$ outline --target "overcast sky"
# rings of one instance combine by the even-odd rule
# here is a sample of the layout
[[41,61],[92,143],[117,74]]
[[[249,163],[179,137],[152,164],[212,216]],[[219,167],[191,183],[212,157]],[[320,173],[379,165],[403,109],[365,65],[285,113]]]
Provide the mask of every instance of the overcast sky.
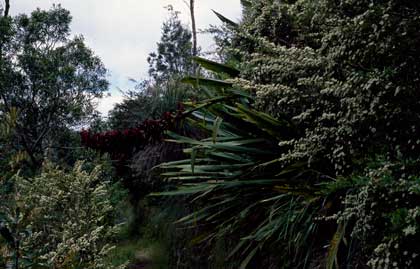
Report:
[[[112,97],[108,98],[100,103],[99,110],[105,113],[112,107],[114,103],[120,101],[121,97],[118,88],[125,90],[133,86],[128,79],[132,78],[139,80],[146,77],[148,66],[146,59],[149,53],[155,50],[156,44],[160,39],[162,22],[168,17],[168,12],[163,8],[169,4],[181,12],[181,17],[184,23],[190,25],[189,11],[183,0],[11,0],[11,15],[16,15],[20,13],[29,13],[38,7],[42,9],[48,9],[54,4],[60,4],[71,12],[73,19],[71,29],[74,34],[82,34],[85,38],[86,42],[102,60],[109,71],[109,80],[111,84],[111,91]],[[211,10],[213,9],[234,20],[239,20],[241,12],[240,0],[196,0],[196,12],[197,28],[202,29],[206,28],[211,24],[221,24],[217,18]],[[199,35],[199,45],[205,50],[211,49],[211,37]]]

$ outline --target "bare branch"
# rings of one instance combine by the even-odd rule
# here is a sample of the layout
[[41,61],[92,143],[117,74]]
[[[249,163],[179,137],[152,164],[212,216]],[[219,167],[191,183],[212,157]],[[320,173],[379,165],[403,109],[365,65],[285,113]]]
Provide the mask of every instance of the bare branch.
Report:
[[188,7],[189,10],[190,8],[190,6],[188,2],[186,1],[188,0],[183,0],[184,4]]

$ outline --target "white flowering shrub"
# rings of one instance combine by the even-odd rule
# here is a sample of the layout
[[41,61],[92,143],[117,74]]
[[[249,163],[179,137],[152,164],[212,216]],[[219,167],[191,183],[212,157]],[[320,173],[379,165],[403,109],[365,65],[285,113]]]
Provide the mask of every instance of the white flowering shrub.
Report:
[[112,247],[110,243],[117,227],[114,223],[114,206],[111,200],[111,187],[110,182],[103,181],[101,177],[101,167],[97,166],[90,173],[83,170],[83,163],[77,163],[72,171],[67,172],[47,164],[40,175],[29,180],[17,176],[15,181],[16,195],[16,205],[20,213],[20,227],[28,231],[15,240],[19,240],[21,257],[27,260],[32,264],[42,265],[48,268],[106,268],[103,260],[107,253]]
[[[239,24],[229,23],[236,30],[232,38],[230,54],[232,62],[239,61],[240,77],[228,80],[237,89],[242,89],[255,98],[249,101],[253,109],[270,114],[289,128],[276,131],[276,139],[269,140],[279,146],[269,149],[280,156],[270,163],[280,169],[286,167],[286,173],[276,174],[285,176],[285,182],[291,185],[296,184],[296,178],[287,178],[287,167],[300,165],[302,172],[308,167],[320,174],[315,177],[305,176],[309,185],[314,184],[318,190],[313,193],[321,202],[316,205],[316,216],[307,222],[318,228],[314,241],[314,254],[304,266],[308,268],[395,268],[419,268],[418,232],[420,197],[418,190],[420,183],[420,163],[416,160],[420,159],[420,140],[418,136],[420,125],[420,52],[419,48],[420,2],[404,0],[319,0],[244,0],[244,18]],[[285,261],[293,256],[286,252],[297,240],[286,241],[287,247],[277,246],[276,253],[286,253]],[[288,223],[270,226],[273,237],[278,237],[277,227],[289,231]],[[380,155],[385,161],[376,160],[374,166],[368,166],[368,161]],[[263,220],[271,224],[274,214]],[[265,167],[257,172],[263,174],[270,170]],[[230,117],[222,113],[223,120],[228,121]],[[247,225],[237,225],[242,231]],[[299,195],[290,190],[287,194]],[[248,175],[238,180],[250,179]],[[299,227],[297,231],[302,232],[305,228]],[[268,194],[268,188],[260,191]],[[261,242],[261,237],[257,237],[256,242]],[[190,163],[195,162],[195,154]]]
[[338,223],[348,224],[351,241],[354,246],[358,245],[357,251],[361,253],[365,263],[371,268],[420,268],[420,247],[418,243],[420,239],[420,176],[418,172],[419,160],[399,162],[376,161],[366,172],[363,176],[359,176],[357,180],[362,185],[348,190],[343,201],[343,208],[336,216]]
[[325,0],[319,1],[297,0],[293,1],[253,0],[247,11],[233,42],[234,49],[242,60],[242,80],[236,81],[239,86],[253,89],[256,95],[256,107],[281,119],[287,119],[294,123],[299,131],[297,135],[281,144],[284,151],[283,162],[291,162],[296,159],[320,162],[323,169],[339,175],[349,174],[354,168],[354,159],[363,159],[372,151],[381,152],[392,158],[401,154],[412,157],[420,152],[420,141],[417,136],[420,127],[419,98],[420,59],[418,26],[420,21],[420,1]]

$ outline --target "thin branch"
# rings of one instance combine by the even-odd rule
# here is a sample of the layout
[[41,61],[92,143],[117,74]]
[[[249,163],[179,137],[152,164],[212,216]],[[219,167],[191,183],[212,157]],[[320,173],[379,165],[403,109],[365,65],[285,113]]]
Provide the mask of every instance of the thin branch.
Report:
[[188,0],[183,0],[184,4],[188,7],[189,10],[190,8],[190,6],[188,2],[186,1]]

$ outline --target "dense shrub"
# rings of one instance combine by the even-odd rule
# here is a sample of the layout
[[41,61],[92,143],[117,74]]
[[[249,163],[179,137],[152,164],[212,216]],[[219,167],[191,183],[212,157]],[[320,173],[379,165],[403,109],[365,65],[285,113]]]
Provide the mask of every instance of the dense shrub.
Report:
[[154,120],[146,120],[138,124],[136,128],[132,128],[120,130],[112,130],[101,133],[94,133],[89,130],[82,130],[80,134],[81,142],[84,147],[96,150],[103,154],[105,153],[109,154],[115,165],[118,173],[121,176],[130,174],[129,167],[131,160],[135,153],[143,149],[148,145],[152,145],[157,143],[161,143],[164,137],[164,132],[168,130],[174,130],[177,126],[183,110],[178,110],[177,114],[173,115],[169,112],[164,113],[160,119]]
[[419,144],[416,134],[419,127],[419,95],[418,86],[420,54],[416,45],[420,37],[417,30],[420,20],[419,3],[411,1],[329,1],[286,1],[258,0],[253,2],[236,37],[236,48],[240,48],[243,62],[243,80],[238,81],[238,85],[256,90],[256,107],[277,117],[290,119],[300,131],[299,135],[281,143],[285,151],[283,161],[299,160],[320,161],[337,174],[346,174],[354,168],[353,158],[364,158],[372,151],[381,151],[391,159],[400,154],[411,156],[417,155]]
[[[343,200],[344,208],[333,217],[340,223],[346,223],[351,240],[349,248],[355,247],[356,254],[353,254],[351,259],[343,259],[343,265],[359,265],[366,264],[372,268],[419,268],[419,256],[420,250],[417,243],[419,239],[420,203],[420,187],[419,160],[410,160],[390,162],[380,158],[369,163],[368,167],[365,172],[352,178],[353,183],[350,189],[345,187],[346,193]],[[333,183],[336,187],[342,184],[346,186],[350,180],[346,179],[347,184],[341,181]]]
[[90,172],[83,171],[83,163],[78,163],[71,172],[67,172],[59,169],[49,164],[45,165],[41,174],[31,179],[25,179],[17,175],[14,180],[14,190],[0,207],[10,220],[7,225],[14,238],[14,243],[10,245],[11,252],[21,265],[25,264],[33,266],[45,266],[49,268],[105,268],[103,260],[107,253],[112,247],[110,243],[117,228],[115,210],[116,205],[112,198],[114,192],[111,182],[102,180],[101,176],[102,172],[100,167],[96,167]]
[[[255,266],[290,268],[411,268],[418,267],[418,247],[414,244],[418,239],[418,162],[420,141],[417,137],[420,111],[418,86],[420,54],[418,50],[420,13],[420,3],[409,1],[309,1],[305,0],[289,1],[255,0],[243,2],[245,10],[243,22],[237,25],[224,18],[225,22],[235,29],[229,56],[240,60],[241,74],[226,81],[204,79],[184,80],[202,87],[208,94],[208,99],[198,103],[190,103],[194,111],[187,120],[207,131],[208,138],[200,140],[174,135],[175,141],[189,145],[185,152],[190,155],[190,159],[160,165],[165,171],[161,174],[169,181],[178,183],[179,189],[163,195],[185,195],[201,208],[180,221],[188,226],[199,224],[207,241],[215,244],[216,238],[227,238],[236,243],[228,242],[229,258],[242,260],[240,268]],[[200,60],[204,68],[221,73],[233,74],[231,67]]]
[[107,122],[110,128],[114,130],[121,130],[139,127],[137,126],[146,120],[159,120],[165,112],[176,112],[179,108],[180,103],[192,96],[191,87],[186,86],[174,79],[162,85],[154,84],[149,81],[145,81],[136,86],[135,90],[127,92],[124,100],[118,104],[109,112],[109,116]]

